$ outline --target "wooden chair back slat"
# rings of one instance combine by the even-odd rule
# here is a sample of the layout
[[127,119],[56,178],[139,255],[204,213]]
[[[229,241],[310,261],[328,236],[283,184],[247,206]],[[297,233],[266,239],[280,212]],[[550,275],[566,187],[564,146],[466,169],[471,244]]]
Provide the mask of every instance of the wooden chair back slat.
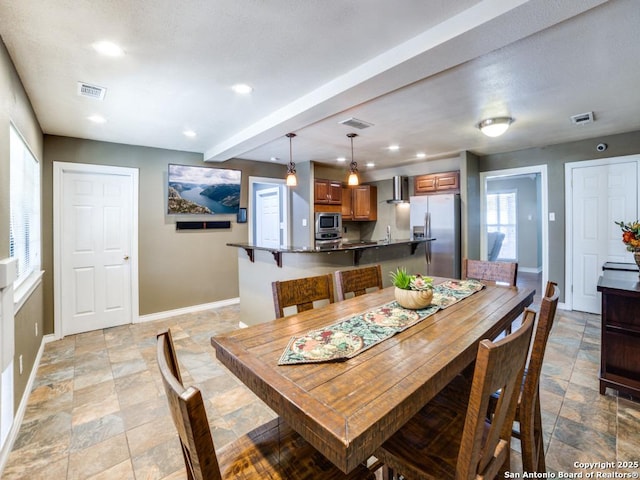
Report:
[[510,286],[515,286],[517,281],[517,274],[518,264],[515,262],[494,262],[466,259],[464,259],[462,265],[462,278],[504,283]]
[[380,265],[360,268],[352,270],[340,271],[336,271],[335,275],[337,290],[336,294],[338,302],[344,300],[347,294],[351,293],[355,296],[359,296],[367,293],[368,289],[376,288],[381,289],[383,288],[382,274]]
[[276,318],[280,318],[284,316],[284,309],[292,306],[296,306],[298,312],[314,309],[314,302],[327,299],[329,303],[334,303],[335,299],[334,295],[333,278],[331,274],[317,276],[301,278],[297,279],[272,282],[272,289]]

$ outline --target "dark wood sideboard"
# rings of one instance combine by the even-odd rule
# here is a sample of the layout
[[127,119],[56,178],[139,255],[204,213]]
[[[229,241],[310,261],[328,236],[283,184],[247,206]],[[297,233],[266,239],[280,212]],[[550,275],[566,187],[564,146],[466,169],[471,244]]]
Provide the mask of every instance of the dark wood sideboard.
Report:
[[602,293],[601,346],[600,394],[604,394],[606,386],[640,398],[640,280],[638,268],[635,264],[629,264],[606,262],[603,267],[603,274],[598,280],[597,290]]

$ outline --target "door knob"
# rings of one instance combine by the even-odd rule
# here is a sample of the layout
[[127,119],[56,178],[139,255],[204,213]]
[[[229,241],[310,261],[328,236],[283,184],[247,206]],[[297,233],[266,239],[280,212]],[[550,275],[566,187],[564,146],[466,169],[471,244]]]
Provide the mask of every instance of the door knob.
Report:
[[125,261],[129,259],[129,256],[127,255],[126,254],[123,258]]

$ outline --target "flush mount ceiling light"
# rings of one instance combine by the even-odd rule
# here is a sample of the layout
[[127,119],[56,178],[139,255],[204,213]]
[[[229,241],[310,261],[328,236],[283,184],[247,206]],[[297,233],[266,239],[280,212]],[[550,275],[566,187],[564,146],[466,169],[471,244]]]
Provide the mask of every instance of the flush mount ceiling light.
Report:
[[489,118],[481,121],[477,126],[484,135],[491,137],[496,137],[501,135],[506,132],[510,125],[515,120],[511,117],[498,117],[494,118]]
[[290,150],[290,160],[288,165],[286,181],[286,186],[296,186],[297,182],[295,164],[292,159],[292,138],[297,135],[294,133],[287,133],[285,136],[289,138]]
[[353,138],[358,135],[354,133],[349,133],[346,137],[350,138],[351,144],[351,157],[350,170],[348,180],[348,185],[355,186],[359,185],[359,181],[358,174],[357,164],[354,160],[353,147]]
[[183,131],[183,135],[187,136],[185,137],[193,138],[197,135],[195,131],[187,129]]

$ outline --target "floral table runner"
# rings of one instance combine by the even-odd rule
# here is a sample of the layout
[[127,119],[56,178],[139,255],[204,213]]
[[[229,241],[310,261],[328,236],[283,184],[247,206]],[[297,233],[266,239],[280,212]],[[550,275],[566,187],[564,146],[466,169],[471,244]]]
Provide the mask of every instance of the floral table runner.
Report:
[[313,330],[300,337],[292,337],[279,360],[278,365],[284,365],[346,360],[355,356],[382,341],[412,326],[438,311],[448,307],[482,289],[485,285],[475,280],[461,280],[457,281],[448,281],[434,286],[432,303],[424,309],[414,310],[405,309],[393,301],[371,310],[339,321],[321,329]]

